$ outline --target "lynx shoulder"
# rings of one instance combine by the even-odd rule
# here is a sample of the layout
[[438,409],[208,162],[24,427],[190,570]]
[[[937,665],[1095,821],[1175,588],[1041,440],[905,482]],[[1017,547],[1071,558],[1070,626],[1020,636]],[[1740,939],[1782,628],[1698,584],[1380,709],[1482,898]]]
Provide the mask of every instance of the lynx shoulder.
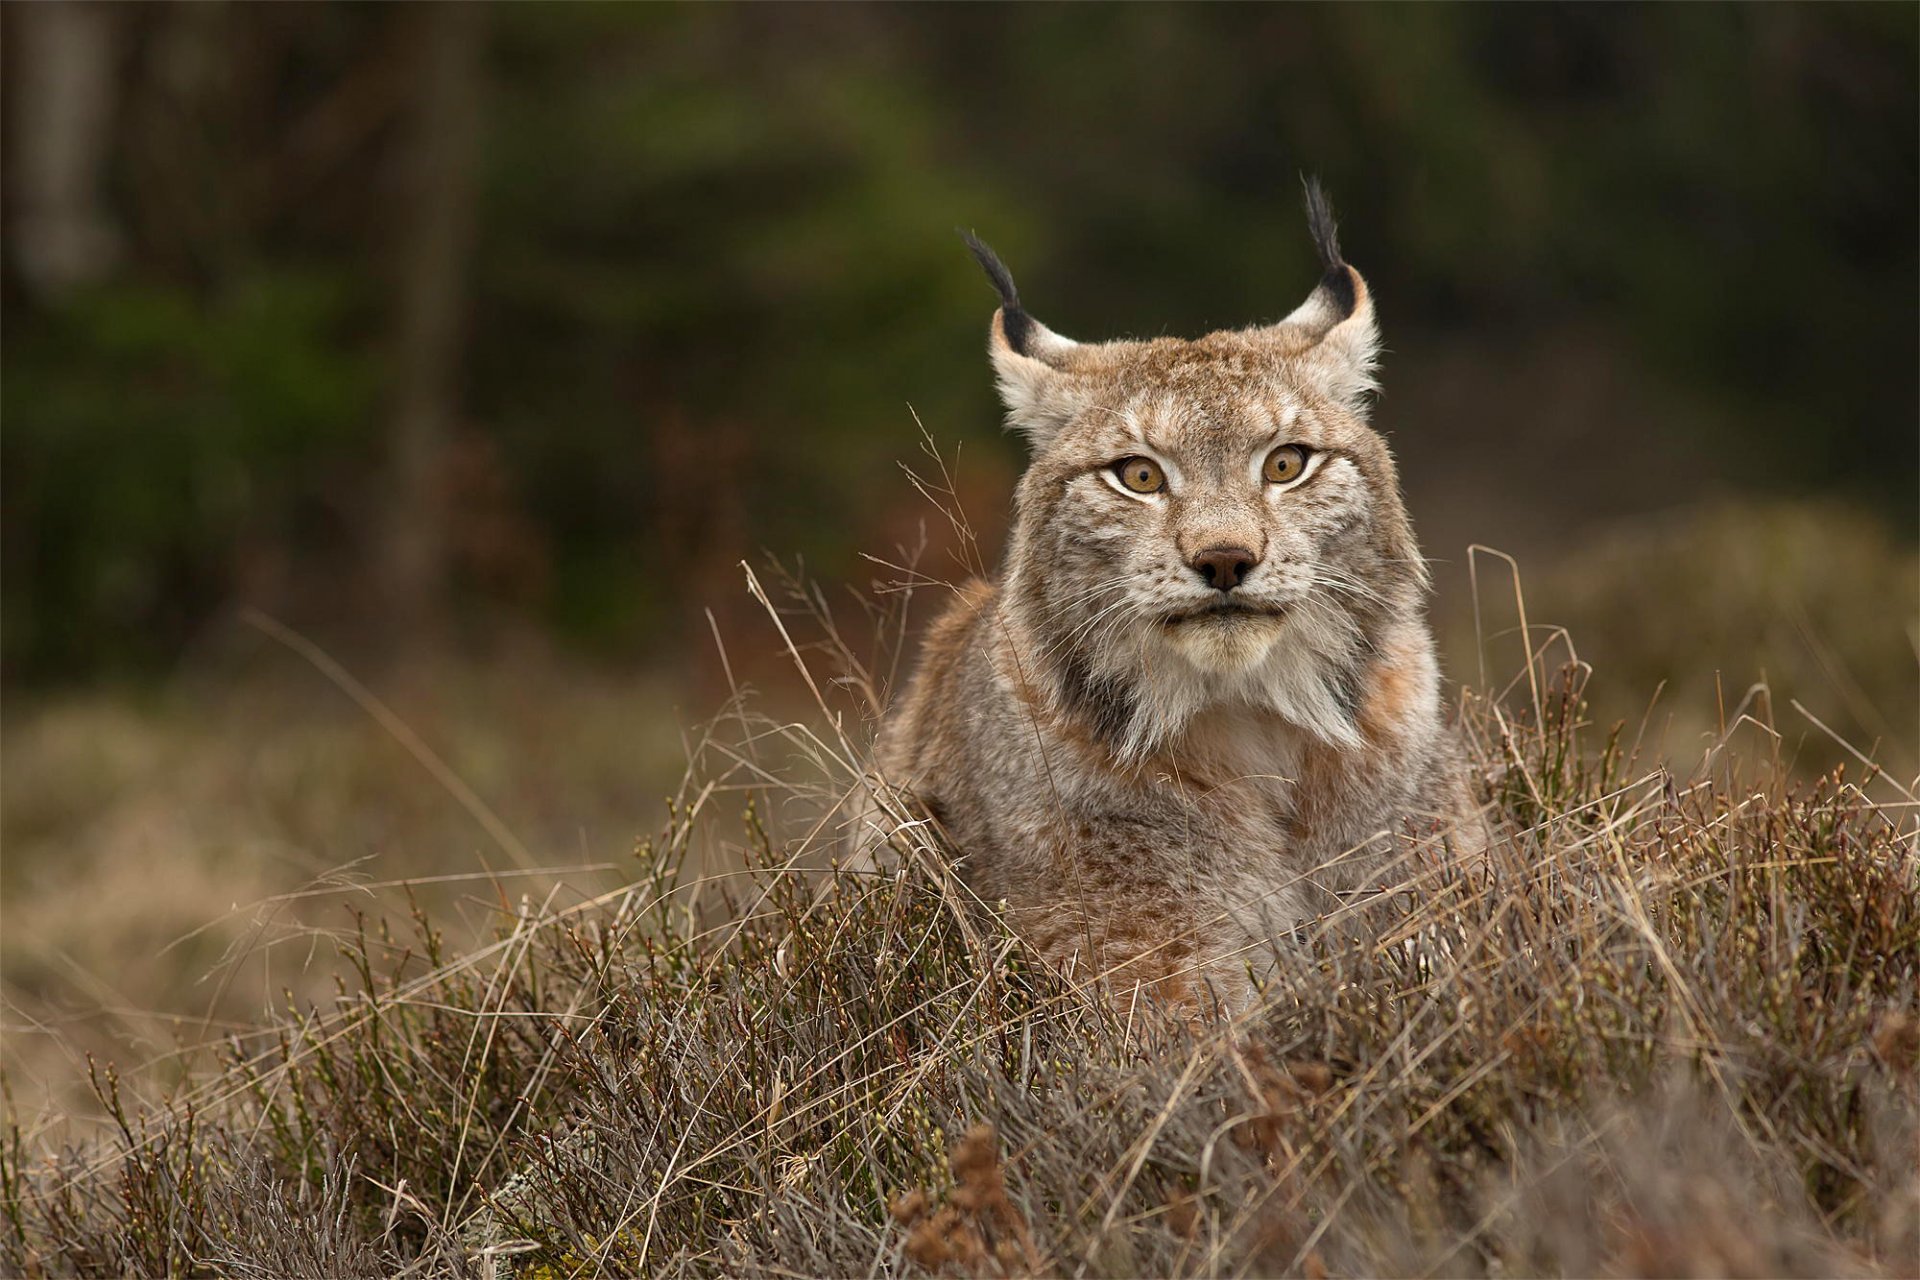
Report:
[[1007,269],[983,243],[969,242],[1000,295],[988,347],[1009,421],[1031,445],[999,578],[970,584],[929,631],[914,678],[882,729],[877,760],[886,782],[912,793],[944,828],[976,893],[1006,903],[1014,929],[1064,968],[1187,1003],[1240,1006],[1276,938],[1328,909],[1335,894],[1383,876],[1410,834],[1442,838],[1455,849],[1478,838],[1458,749],[1443,715],[1439,674],[1424,611],[1428,582],[1386,443],[1367,423],[1378,341],[1373,300],[1364,278],[1343,260],[1325,199],[1310,185],[1306,210],[1325,273],[1304,303],[1280,322],[1188,340],[1073,342],[1026,313]]

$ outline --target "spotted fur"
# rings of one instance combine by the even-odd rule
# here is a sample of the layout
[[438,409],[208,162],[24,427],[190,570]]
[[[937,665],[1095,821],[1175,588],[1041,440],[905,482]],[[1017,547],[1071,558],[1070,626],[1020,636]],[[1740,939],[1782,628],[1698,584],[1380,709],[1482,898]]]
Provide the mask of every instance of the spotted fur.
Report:
[[[1423,612],[1427,579],[1387,446],[1366,421],[1379,337],[1366,281],[1344,261],[1324,197],[1311,186],[1306,204],[1326,275],[1304,303],[1278,323],[1197,338],[1076,344],[1022,310],[1010,273],[989,248],[968,239],[1001,296],[988,347],[1011,425],[1028,435],[1033,456],[1017,490],[1014,530],[998,581],[971,583],[926,637],[917,673],[880,737],[880,771],[942,816],[969,882],[985,899],[1006,901],[1014,927],[1059,965],[1190,1003],[1243,1004],[1276,939],[1326,908],[1330,892],[1367,883],[1404,831],[1446,832],[1457,847],[1476,838],[1457,748],[1442,715],[1439,673]],[[1224,609],[1193,557],[1214,547],[1247,548],[1257,561]],[[1136,454],[1156,460],[1167,478],[1162,492],[1136,495],[1114,479],[1113,464]],[[1290,484],[1267,483],[1261,463],[1285,443],[1309,450],[1308,469]]]

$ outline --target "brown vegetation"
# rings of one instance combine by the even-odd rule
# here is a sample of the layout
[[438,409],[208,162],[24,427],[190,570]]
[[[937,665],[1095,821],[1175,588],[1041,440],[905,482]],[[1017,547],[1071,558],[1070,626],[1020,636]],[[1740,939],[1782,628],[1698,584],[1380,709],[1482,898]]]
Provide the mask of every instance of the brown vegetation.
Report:
[[1121,1008],[1044,970],[960,888],[921,826],[901,830],[911,869],[886,879],[816,871],[858,750],[825,723],[772,725],[732,716],[733,740],[708,739],[639,878],[595,899],[504,914],[491,942],[453,951],[427,918],[367,923],[339,942],[351,975],[331,1002],[290,1006],[275,1025],[233,1035],[219,1067],[193,1075],[161,1106],[131,1107],[106,1069],[96,1085],[115,1123],[109,1137],[55,1152],[14,1132],[0,1168],[0,1266],[23,1274],[419,1272],[543,1276],[614,1273],[1055,1275],[1059,1274],[1910,1274],[1920,1260],[1913,1151],[1920,1136],[1920,1085],[1912,1071],[1920,940],[1913,797],[1868,766],[1795,780],[1777,759],[1767,725],[1735,720],[1696,769],[1676,773],[1586,721],[1580,670],[1532,670],[1506,705],[1470,696],[1462,713],[1502,838],[1471,867],[1417,867],[1277,947],[1279,970],[1256,1015],[1200,1028]]

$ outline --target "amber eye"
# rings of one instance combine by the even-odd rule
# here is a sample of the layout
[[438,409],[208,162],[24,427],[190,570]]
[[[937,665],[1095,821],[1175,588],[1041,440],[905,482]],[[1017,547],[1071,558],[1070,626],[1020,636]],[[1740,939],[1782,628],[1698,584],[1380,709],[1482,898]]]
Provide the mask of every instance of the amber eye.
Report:
[[1285,445],[1274,450],[1266,459],[1263,470],[1264,477],[1268,482],[1278,484],[1287,483],[1299,478],[1304,471],[1308,460],[1308,453],[1297,445]]
[[1165,476],[1159,464],[1145,456],[1135,456],[1124,459],[1113,465],[1113,472],[1125,487],[1134,493],[1151,494],[1165,487]]

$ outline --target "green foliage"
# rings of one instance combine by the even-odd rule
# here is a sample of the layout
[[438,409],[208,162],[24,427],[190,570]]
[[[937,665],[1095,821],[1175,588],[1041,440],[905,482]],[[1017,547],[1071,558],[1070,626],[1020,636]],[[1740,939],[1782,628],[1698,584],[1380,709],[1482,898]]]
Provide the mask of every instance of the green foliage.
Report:
[[44,667],[92,669],[154,656],[178,645],[229,590],[234,563],[247,547],[312,534],[302,524],[323,521],[326,468],[344,452],[365,444],[375,381],[369,359],[340,340],[354,300],[350,282],[319,268],[251,272],[213,299],[153,285],[111,286],[79,298],[11,336],[4,392],[4,466],[8,511],[30,546],[11,561],[4,631],[9,654]]
[[[1672,385],[1655,416],[1617,423],[1619,455],[1656,436],[1690,435],[1733,486],[1865,494],[1898,518],[1912,511],[1916,81],[1920,20],[1905,6],[1272,8],[756,9],[522,5],[489,10],[480,178],[456,414],[459,433],[489,440],[537,587],[516,596],[466,575],[485,601],[535,607],[567,633],[628,652],[689,609],[678,582],[772,546],[851,575],[855,549],[888,553],[911,499],[893,472],[918,435],[907,409],[1005,474],[1018,450],[1000,439],[980,347],[991,298],[952,233],[973,226],[1007,254],[1038,314],[1074,336],[1194,332],[1283,313],[1314,272],[1296,212],[1302,171],[1324,175],[1401,352],[1455,339],[1472,343],[1482,400],[1502,396],[1506,355],[1525,334],[1567,331]],[[88,672],[122,657],[164,658],[240,584],[234,562],[253,551],[283,559],[293,579],[336,556],[365,568],[379,550],[358,526],[378,505],[405,107],[419,52],[406,11],[308,8],[146,16],[128,28],[127,129],[111,138],[111,213],[129,247],[116,278],[100,296],[52,306],[10,288],[6,301],[6,657],[11,670]],[[1444,430],[1465,451],[1524,447],[1476,421],[1423,422],[1420,391],[1388,373],[1396,427]],[[251,69],[176,91],[171,64]],[[237,193],[200,219],[174,186]]]

